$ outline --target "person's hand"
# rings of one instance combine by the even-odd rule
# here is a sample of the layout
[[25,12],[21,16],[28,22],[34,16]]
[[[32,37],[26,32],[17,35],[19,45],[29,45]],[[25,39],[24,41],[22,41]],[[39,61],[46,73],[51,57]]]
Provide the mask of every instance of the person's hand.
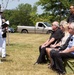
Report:
[[59,53],[63,53],[63,51],[59,51]]
[[64,49],[63,51],[59,51],[59,53],[66,53],[66,51]]
[[50,45],[51,48],[55,48],[57,46],[53,45]]
[[45,47],[44,43],[41,47],[41,48]]

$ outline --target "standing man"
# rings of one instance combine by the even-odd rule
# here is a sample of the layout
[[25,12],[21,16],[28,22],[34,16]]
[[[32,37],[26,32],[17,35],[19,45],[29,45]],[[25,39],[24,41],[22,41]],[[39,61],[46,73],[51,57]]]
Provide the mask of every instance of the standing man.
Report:
[[[1,34],[0,38],[1,36],[0,41],[1,39],[0,44],[1,44],[0,47],[1,54],[2,58],[5,58],[6,56],[6,38],[7,28],[9,24],[6,23],[4,18],[3,20],[2,17],[3,11],[0,11],[0,28]],[[2,41],[2,42],[1,43],[1,41]]]
[[2,56],[2,48],[3,42],[2,33],[3,35],[2,28],[2,20],[1,16],[2,18],[2,13],[4,12],[0,11],[0,52]]
[[74,22],[74,5],[71,5],[70,8],[70,14],[67,20],[68,23]]
[[6,56],[6,39],[7,27],[8,26],[5,22],[5,19],[2,19],[2,30],[3,32],[2,36],[3,40],[2,49],[2,58],[5,58]]

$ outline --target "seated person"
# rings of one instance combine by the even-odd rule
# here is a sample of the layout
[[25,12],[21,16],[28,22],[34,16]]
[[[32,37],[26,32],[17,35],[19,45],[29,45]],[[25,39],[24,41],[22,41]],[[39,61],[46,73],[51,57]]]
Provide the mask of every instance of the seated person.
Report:
[[[60,29],[64,32],[65,36],[62,38],[60,42],[56,44],[50,45],[50,48],[46,48],[46,52],[48,56],[49,61],[50,60],[51,63],[50,53],[51,50],[54,49],[58,50],[59,47],[65,43],[67,38],[69,37],[68,26],[67,22],[64,20],[60,22]],[[50,62],[49,66],[50,68],[51,64]]]
[[[67,45],[65,49],[64,46],[66,45],[63,45],[61,50],[57,51],[55,50],[51,50],[50,52],[50,56],[52,60],[52,64],[51,68],[52,68],[59,73],[57,74],[60,75],[65,75],[65,68],[64,63],[63,63],[65,59],[73,58],[74,60],[74,22],[72,23],[68,26],[68,32],[70,33],[70,37],[67,39],[68,43],[67,41]],[[68,40],[68,39],[69,39],[70,40]]]
[[[46,53],[46,48],[49,48],[51,44],[58,43],[62,38],[63,36],[64,38],[64,33],[62,31],[59,27],[59,23],[56,21],[55,20],[52,24],[52,28],[53,32],[51,34],[50,38],[44,43],[39,47],[39,50],[40,54],[35,64],[45,63],[46,61],[45,57]],[[60,34],[61,34],[61,35],[60,36]],[[57,38],[57,36],[58,36],[58,37]]]

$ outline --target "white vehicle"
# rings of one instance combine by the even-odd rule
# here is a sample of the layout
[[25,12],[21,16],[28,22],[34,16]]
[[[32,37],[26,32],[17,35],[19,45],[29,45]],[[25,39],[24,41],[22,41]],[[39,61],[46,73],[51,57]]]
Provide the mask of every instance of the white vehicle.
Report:
[[52,29],[51,25],[47,22],[37,22],[35,26],[17,26],[17,32],[26,33],[48,33],[46,34],[51,33]]

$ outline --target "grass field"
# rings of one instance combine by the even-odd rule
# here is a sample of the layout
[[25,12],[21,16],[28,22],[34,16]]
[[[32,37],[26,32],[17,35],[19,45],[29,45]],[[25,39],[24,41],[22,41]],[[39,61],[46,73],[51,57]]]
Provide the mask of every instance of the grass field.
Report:
[[[7,60],[2,63],[0,63],[0,75],[57,75],[57,73],[48,68],[47,64],[37,65],[33,65],[36,61],[38,57],[39,53],[38,48],[41,44],[47,40],[50,35],[48,34],[28,34],[14,33],[10,33],[9,36],[9,45],[8,45],[7,46],[7,54],[8,54],[6,58],[6,59]],[[8,39],[7,37],[7,44],[8,44]],[[72,74],[66,74],[69,75],[74,75]]]

